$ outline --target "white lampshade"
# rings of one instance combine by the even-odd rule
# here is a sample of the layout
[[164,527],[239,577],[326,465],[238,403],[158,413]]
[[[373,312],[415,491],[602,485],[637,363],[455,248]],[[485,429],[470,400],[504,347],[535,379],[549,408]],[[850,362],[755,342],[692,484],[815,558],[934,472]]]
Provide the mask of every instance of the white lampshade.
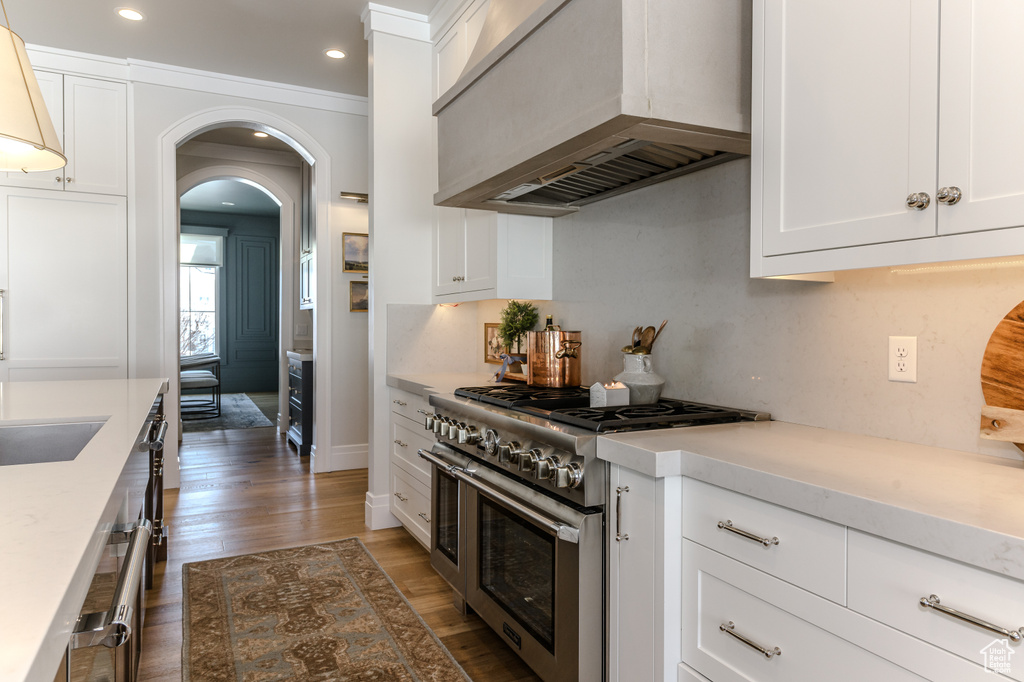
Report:
[[38,83],[30,65],[23,40],[8,28],[0,26],[0,171],[42,171],[60,169],[68,163],[46,107]]

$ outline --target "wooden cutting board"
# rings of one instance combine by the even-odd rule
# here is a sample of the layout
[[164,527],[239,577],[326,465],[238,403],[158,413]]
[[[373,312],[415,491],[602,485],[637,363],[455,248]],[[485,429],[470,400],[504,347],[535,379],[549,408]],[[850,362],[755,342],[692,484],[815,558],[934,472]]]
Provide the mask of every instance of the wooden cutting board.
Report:
[[981,428],[983,437],[1014,442],[1024,452],[1024,370],[1024,302],[1021,302],[1000,321],[993,332],[984,352],[981,369],[981,386],[987,407],[982,410]]

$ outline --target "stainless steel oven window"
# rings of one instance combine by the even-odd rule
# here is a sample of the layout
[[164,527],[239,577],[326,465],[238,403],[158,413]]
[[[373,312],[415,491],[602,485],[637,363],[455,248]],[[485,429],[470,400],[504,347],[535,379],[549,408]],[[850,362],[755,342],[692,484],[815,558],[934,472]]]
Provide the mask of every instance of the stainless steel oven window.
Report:
[[555,538],[525,521],[488,498],[481,496],[479,511],[479,562],[480,588],[549,651],[554,653],[555,627],[554,599],[555,585]]
[[435,513],[437,520],[437,531],[433,546],[455,565],[459,565],[460,499],[460,485],[457,479],[441,471],[437,471],[438,480],[437,503]]

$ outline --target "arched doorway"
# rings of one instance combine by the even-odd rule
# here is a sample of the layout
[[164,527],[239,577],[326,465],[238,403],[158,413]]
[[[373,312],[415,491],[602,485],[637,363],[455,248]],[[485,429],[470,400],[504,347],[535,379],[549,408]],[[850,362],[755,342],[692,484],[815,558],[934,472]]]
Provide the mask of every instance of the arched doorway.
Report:
[[[331,187],[330,157],[322,146],[300,127],[269,112],[243,107],[227,107],[200,112],[180,121],[163,132],[159,137],[160,223],[161,336],[160,341],[162,365],[168,376],[176,378],[179,359],[177,331],[178,327],[178,203],[177,148],[197,135],[216,128],[237,127],[266,132],[287,143],[310,165],[313,188],[326,188],[316,196],[311,213],[312,223],[326,234],[329,223],[329,196],[325,189]],[[315,472],[325,470],[316,460],[316,447],[331,450],[331,392],[332,360],[330,350],[331,311],[331,239],[320,239],[313,260],[314,273],[310,287],[316,305],[313,320],[313,348],[315,377],[314,445],[310,468]],[[176,450],[167,457],[166,479],[168,487],[177,487],[179,479]],[[177,384],[174,380],[166,397],[167,405],[176,405],[179,398]],[[168,442],[177,443],[177,420],[173,420]],[[288,261],[295,260],[292,252]]]

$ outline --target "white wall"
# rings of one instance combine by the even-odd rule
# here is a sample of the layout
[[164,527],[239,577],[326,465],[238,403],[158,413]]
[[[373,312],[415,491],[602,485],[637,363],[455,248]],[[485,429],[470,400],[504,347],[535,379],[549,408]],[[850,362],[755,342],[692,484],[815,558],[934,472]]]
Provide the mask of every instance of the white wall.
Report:
[[[621,350],[634,326],[668,323],[654,350],[655,370],[667,379],[665,395],[769,411],[780,420],[943,447],[1020,458],[1014,445],[980,439],[980,363],[989,336],[1001,317],[1024,298],[1024,268],[900,275],[884,269],[837,273],[834,284],[749,279],[749,162],[743,159],[595,204],[554,222],[555,303],[546,305],[564,328],[583,330],[583,383],[606,380],[621,370]],[[892,383],[886,378],[889,335],[918,336],[919,367],[917,384]]]
[[431,48],[427,18],[372,5],[363,17],[369,44],[370,140],[370,344],[369,348],[370,432],[369,488],[366,500],[366,524],[372,528],[398,525],[389,510],[389,406],[387,385],[387,305],[395,303],[426,303],[430,301],[432,198],[436,183],[436,157],[432,149],[433,123],[431,112]]

